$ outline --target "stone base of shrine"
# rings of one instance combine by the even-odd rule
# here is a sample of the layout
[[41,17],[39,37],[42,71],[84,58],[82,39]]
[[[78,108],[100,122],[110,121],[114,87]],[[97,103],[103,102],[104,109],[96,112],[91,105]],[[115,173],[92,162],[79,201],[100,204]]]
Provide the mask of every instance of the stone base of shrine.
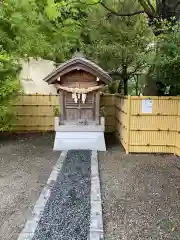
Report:
[[55,131],[58,132],[87,132],[85,133],[94,132],[104,132],[105,130],[105,126],[103,125],[58,125],[57,127],[56,125]]
[[61,125],[60,121],[59,117],[55,117],[54,122],[54,130],[57,132],[90,132],[105,132],[105,118],[103,117],[100,118],[99,124],[96,123],[96,121],[92,122],[91,123],[87,125],[83,124],[76,124],[78,123],[71,121],[73,122],[67,121],[69,122],[65,122],[62,124]]
[[89,150],[102,151],[106,151],[106,148],[104,136],[104,132],[77,132],[79,131],[72,132],[68,132],[62,131],[64,132],[56,132],[54,144],[54,151],[70,150],[74,149],[75,150]]
[[60,125],[59,122],[59,118],[55,117],[55,132],[56,132],[54,144],[54,151],[59,151],[75,149],[80,150],[85,150],[106,151],[105,139],[104,138],[105,125],[105,121],[103,117],[100,119],[100,125],[93,124],[89,125],[68,124]]

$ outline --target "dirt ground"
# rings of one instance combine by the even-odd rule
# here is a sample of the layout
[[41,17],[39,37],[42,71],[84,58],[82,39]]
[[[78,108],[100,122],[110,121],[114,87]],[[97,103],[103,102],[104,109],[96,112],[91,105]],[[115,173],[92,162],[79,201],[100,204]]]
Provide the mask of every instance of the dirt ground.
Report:
[[12,135],[4,137],[0,136],[0,208],[0,239],[5,240],[16,240],[27,219],[45,184],[51,172],[53,167],[56,163],[60,154],[52,151],[54,135],[50,133],[44,134]]
[[121,147],[112,140],[112,138],[108,138],[108,152],[99,154],[101,183],[103,206],[103,212],[105,236],[105,240],[180,240],[180,160],[177,156],[142,154],[138,154],[126,155]]

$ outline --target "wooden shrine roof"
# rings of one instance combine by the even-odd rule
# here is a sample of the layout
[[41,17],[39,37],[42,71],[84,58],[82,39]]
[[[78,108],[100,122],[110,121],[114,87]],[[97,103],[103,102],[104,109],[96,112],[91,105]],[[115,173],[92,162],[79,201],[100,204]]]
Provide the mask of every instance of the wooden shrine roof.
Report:
[[108,73],[105,71],[95,63],[87,59],[80,55],[81,56],[76,56],[64,63],[59,65],[56,69],[45,78],[44,79],[47,83],[52,84],[56,82],[58,76],[59,77],[60,77],[72,71],[77,70],[83,70],[92,74],[99,78],[100,80],[106,84],[110,81],[112,80]]

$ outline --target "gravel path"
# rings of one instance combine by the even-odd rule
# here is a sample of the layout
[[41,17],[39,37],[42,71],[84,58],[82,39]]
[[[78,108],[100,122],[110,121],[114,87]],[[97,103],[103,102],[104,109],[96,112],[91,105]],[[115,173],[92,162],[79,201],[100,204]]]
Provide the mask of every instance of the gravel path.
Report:
[[7,137],[0,136],[0,239],[5,240],[17,240],[18,237],[27,219],[31,215],[31,211],[48,179],[54,165],[55,165],[60,154],[52,151],[54,138],[54,134],[44,133],[46,134],[30,134],[10,135]]
[[87,240],[89,230],[90,220],[90,203],[91,181],[91,151],[69,151],[62,167],[61,171],[53,188],[49,199],[45,207],[44,211],[37,228],[33,239],[34,240]]
[[111,142],[111,146],[108,148],[108,152],[99,154],[102,197],[103,205],[104,228],[105,232],[105,240],[176,240],[180,240],[180,159],[174,156],[139,154],[126,155],[123,150],[119,145],[113,145]]

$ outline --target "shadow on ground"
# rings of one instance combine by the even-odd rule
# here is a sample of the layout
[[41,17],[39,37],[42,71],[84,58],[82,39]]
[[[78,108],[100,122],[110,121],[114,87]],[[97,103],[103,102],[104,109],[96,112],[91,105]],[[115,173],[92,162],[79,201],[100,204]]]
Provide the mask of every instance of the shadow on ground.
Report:
[[119,142],[115,136],[113,135],[115,134],[108,133],[110,134],[105,134],[105,139],[107,151],[112,151],[118,149],[116,150],[121,150],[122,152],[126,152],[125,151],[123,147]]

